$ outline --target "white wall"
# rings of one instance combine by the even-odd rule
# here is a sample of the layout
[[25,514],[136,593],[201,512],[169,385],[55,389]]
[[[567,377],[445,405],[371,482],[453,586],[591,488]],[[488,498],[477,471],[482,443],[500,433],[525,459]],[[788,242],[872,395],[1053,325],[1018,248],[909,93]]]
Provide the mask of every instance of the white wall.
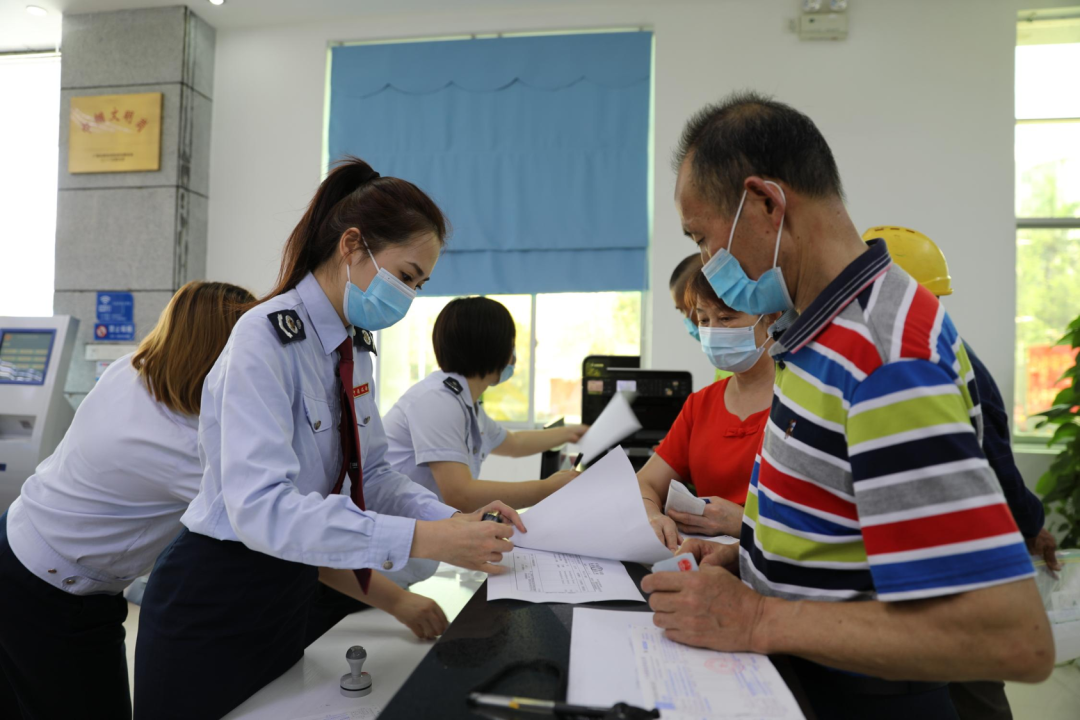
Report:
[[[512,10],[355,18],[310,25],[219,31],[215,85],[208,265],[209,278],[243,283],[259,292],[269,288],[276,271],[280,247],[320,180],[327,46],[330,41],[402,38],[488,32],[647,26],[655,31],[655,203],[650,296],[647,303],[646,359],[653,367],[693,369],[697,387],[708,381],[713,372],[670,307],[666,281],[674,264],[693,249],[682,236],[672,202],[674,181],[669,157],[686,117],[705,103],[735,89],[751,88],[769,93],[809,114],[825,134],[837,157],[855,225],[898,224],[917,228],[936,240],[950,259],[956,294],[946,303],[963,336],[976,348],[1009,399],[1013,393],[1015,242],[1013,203],[1013,69],[1016,11],[1030,5],[1020,0],[851,0],[849,39],[840,42],[804,43],[786,29],[799,4],[794,0],[734,0],[561,5],[538,2]],[[1030,0],[1031,8],[1069,2]]]

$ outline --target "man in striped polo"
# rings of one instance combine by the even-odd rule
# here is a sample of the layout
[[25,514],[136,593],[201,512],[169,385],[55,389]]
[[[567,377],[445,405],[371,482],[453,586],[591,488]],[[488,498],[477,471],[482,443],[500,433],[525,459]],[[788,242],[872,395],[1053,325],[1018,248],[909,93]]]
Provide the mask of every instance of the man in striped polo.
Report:
[[653,574],[643,582],[658,624],[673,640],[720,650],[790,654],[819,717],[956,718],[945,683],[951,680],[1043,680],[1053,667],[1053,643],[1027,551],[980,445],[982,420],[970,364],[956,329],[937,299],[892,262],[883,242],[864,243],[845,210],[838,170],[828,145],[811,120],[790,107],[754,94],[737,94],[699,112],[687,124],[677,156],[676,202],[686,235],[702,249],[705,275],[723,300],[737,310],[758,314],[795,309],[800,317],[769,349],[778,364],[771,415],[751,481],[738,556],[723,546],[690,540],[685,547],[701,557],[702,572]]

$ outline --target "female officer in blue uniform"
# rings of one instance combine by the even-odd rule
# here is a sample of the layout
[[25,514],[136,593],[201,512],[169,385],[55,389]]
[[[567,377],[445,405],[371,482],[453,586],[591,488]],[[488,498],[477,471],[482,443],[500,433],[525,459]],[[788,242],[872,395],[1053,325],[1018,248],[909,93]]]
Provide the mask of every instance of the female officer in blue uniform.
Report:
[[386,440],[372,394],[372,332],[399,321],[436,264],[445,236],[445,220],[436,205],[410,182],[378,176],[366,163],[353,159],[338,166],[327,176],[286,244],[278,284],[265,301],[249,310],[239,321],[205,383],[199,426],[199,447],[205,465],[200,492],[180,521],[187,527],[159,558],[144,595],[136,653],[135,718],[219,718],[294,664],[303,654],[309,606],[320,566],[354,570],[365,592],[373,567],[393,572],[413,557],[444,561],[471,569],[496,572],[503,553],[512,549],[510,525],[479,521],[483,512],[497,509],[524,532],[516,512],[498,501],[470,515],[461,515],[385,463]]
[[198,490],[202,475],[196,443],[199,401],[203,381],[239,316],[235,306],[255,299],[245,290],[230,284],[190,282],[178,291],[136,353],[113,362],[81,404],[62,442],[23,485],[20,496],[0,519],[0,718],[51,719],[70,714],[73,697],[95,717],[130,718],[131,708],[123,624],[129,608],[121,592],[147,569],[180,529],[180,517]]
[[434,352],[440,368],[405,392],[386,417],[386,429],[389,445],[387,456],[390,465],[438,495],[444,502],[462,511],[469,511],[497,498],[516,508],[532,506],[572,480],[578,473],[571,471],[559,472],[544,480],[509,482],[478,480],[482,462],[491,454],[522,458],[579,439],[588,428],[581,424],[543,430],[510,432],[488,417],[479,398],[490,387],[508,381],[513,374],[516,328],[512,317],[504,305],[485,296],[452,299],[437,316],[433,331]]

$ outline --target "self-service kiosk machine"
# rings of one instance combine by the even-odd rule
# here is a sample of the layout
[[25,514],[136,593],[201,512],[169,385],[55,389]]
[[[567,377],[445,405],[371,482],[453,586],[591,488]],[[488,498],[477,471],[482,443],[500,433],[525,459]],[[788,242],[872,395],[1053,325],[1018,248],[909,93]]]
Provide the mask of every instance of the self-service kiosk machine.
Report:
[[20,318],[0,317],[0,514],[4,511],[18,495],[23,482],[33,473],[37,465],[54,451],[70,424],[75,411],[63,393],[71,360],[79,321],[69,316]]

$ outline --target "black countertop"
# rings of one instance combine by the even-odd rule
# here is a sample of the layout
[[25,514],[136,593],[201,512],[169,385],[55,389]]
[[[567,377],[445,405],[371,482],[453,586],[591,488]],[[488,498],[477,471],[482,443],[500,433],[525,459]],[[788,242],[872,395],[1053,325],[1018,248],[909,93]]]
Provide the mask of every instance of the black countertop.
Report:
[[[540,604],[507,600],[487,602],[486,582],[475,594],[380,715],[380,720],[474,720],[479,717],[538,718],[536,714],[505,711],[498,713],[475,711],[465,703],[469,692],[512,663],[535,660],[547,660],[559,666],[563,674],[562,682],[541,672],[524,672],[507,677],[493,693],[564,701],[565,679],[568,675],[573,607],[591,607],[632,612],[650,611],[646,603],[625,601],[581,604]],[[814,717],[800,686],[785,658],[774,656],[773,661],[795,695],[808,719]],[[629,573],[638,585],[648,572],[641,564],[625,563]]]

